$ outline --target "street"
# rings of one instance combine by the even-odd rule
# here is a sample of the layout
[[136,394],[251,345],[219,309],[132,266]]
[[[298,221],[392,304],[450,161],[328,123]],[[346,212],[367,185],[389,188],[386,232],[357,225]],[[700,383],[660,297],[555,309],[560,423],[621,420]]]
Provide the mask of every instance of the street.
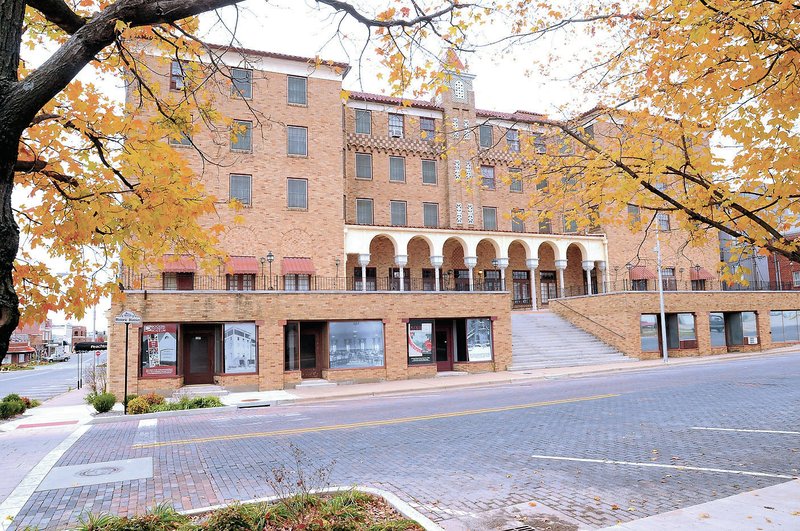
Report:
[[[0,373],[0,398],[10,393],[14,393],[43,401],[77,387],[78,375],[78,356],[73,354],[67,362],[56,362],[49,365],[38,366],[31,370],[26,370]],[[82,354],[84,367],[94,363],[95,352]],[[97,358],[97,363],[105,362],[106,352],[101,352],[101,356]]]
[[[59,459],[54,472],[83,468],[82,479],[51,473],[18,514],[15,528],[62,529],[85,511],[138,512],[165,499],[182,509],[273,495],[277,468],[294,466],[298,458],[308,487],[362,484],[393,492],[442,525],[520,504],[547,507],[590,528],[603,527],[788,481],[800,474],[800,354],[794,354],[588,377],[538,381],[521,384],[255,409],[94,425]],[[318,479],[329,470],[330,481]]]

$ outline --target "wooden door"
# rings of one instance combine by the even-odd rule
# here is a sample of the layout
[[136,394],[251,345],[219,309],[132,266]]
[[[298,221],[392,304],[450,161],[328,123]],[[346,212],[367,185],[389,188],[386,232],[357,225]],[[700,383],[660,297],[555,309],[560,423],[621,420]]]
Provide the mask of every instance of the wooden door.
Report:
[[315,330],[304,330],[301,325],[300,340],[300,358],[301,378],[305,379],[312,378],[321,378],[322,374],[322,369],[318,361],[318,353],[320,350],[319,332]]
[[188,385],[195,384],[214,384],[214,332],[205,330],[207,331],[190,331],[184,335],[184,384]]
[[451,328],[443,326],[435,328],[435,352],[437,368],[437,371],[451,371],[453,368],[453,353],[451,336],[452,336]]

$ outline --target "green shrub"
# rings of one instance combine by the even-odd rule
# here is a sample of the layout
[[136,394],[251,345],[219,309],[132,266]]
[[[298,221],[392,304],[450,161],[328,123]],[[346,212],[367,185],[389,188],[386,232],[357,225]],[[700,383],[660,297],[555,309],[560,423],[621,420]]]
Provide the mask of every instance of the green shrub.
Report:
[[188,528],[189,518],[179,514],[175,509],[164,503],[155,506],[145,514],[128,517],[122,517],[105,514],[94,515],[90,514],[79,518],[78,530],[83,531],[172,531]]
[[93,406],[98,413],[104,413],[110,411],[113,407],[116,402],[116,396],[112,393],[102,393],[95,396],[92,403]]
[[228,507],[213,512],[209,518],[205,522],[203,528],[216,531],[249,531],[256,528],[250,513],[243,505],[235,504]]
[[129,394],[128,396],[127,394],[125,401],[124,400],[124,404],[126,407],[128,403],[134,399],[138,397],[138,395],[134,394]]
[[146,400],[142,397],[136,397],[128,402],[127,407],[127,413],[136,415],[137,414],[145,414],[151,412],[151,407]]
[[7,401],[3,400],[5,401],[0,402],[0,419],[7,419],[13,417],[22,413],[25,411],[25,404],[21,401]]
[[17,394],[13,393],[5,396],[2,401],[5,402],[17,401],[21,401],[22,397]]

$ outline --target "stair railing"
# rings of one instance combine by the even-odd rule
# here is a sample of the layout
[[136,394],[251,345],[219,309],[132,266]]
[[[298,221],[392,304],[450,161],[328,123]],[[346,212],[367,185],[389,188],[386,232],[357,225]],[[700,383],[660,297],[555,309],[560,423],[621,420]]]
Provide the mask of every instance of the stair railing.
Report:
[[600,323],[578,311],[568,306],[558,299],[551,299],[549,303],[558,303],[560,306],[569,310],[609,332],[613,334],[622,339],[624,339],[624,336],[614,331]]

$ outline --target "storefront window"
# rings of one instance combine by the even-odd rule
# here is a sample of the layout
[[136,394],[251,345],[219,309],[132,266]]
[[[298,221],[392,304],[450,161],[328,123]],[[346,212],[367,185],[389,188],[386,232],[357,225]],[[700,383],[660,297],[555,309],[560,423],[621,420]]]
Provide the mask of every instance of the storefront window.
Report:
[[725,323],[724,314],[720,312],[710,313],[709,319],[710,323],[710,338],[711,346],[714,347],[726,346],[725,327]]
[[433,363],[433,321],[417,320],[413,320],[408,323],[408,366]]
[[800,341],[800,317],[797,310],[770,311],[770,322],[772,338],[772,342],[795,342]]
[[285,371],[290,371],[299,370],[300,368],[299,359],[299,323],[294,322],[286,324],[284,328],[285,348]]
[[481,318],[479,319],[466,319],[466,326],[468,359],[470,362],[481,361],[491,361],[492,357],[492,347],[491,320],[487,318]]
[[143,377],[152,376],[173,376],[177,374],[177,324],[144,324],[142,330],[141,363],[141,373]]
[[232,323],[224,325],[224,373],[249,373],[256,372],[256,359],[257,343],[256,326],[252,323]]
[[659,350],[658,328],[657,323],[657,316],[652,314],[642,314],[640,318],[641,351],[646,352],[658,352]]
[[384,365],[384,354],[383,323],[379,321],[351,321],[347,322],[329,322],[329,331],[330,369],[352,368],[380,367]]

